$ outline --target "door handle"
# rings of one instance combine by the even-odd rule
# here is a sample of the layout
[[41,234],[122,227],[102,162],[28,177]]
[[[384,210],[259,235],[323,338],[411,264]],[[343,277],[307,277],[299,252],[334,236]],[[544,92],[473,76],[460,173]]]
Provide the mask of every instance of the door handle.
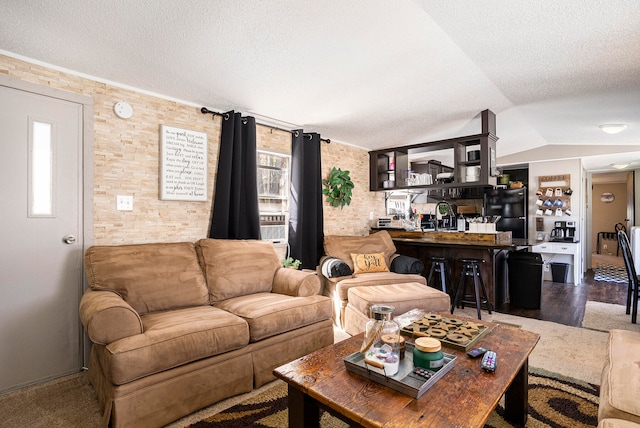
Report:
[[67,244],[71,245],[76,243],[76,237],[72,235],[67,235],[63,237],[62,240],[65,244]]

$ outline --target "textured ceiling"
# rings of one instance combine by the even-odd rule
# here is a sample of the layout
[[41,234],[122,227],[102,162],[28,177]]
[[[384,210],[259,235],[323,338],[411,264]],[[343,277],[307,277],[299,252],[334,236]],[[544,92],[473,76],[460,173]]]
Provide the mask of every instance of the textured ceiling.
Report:
[[[598,146],[597,154],[583,159],[588,169],[599,170],[619,160],[604,155],[613,152],[626,161],[640,161],[640,1],[542,0],[531,2],[460,0],[453,2],[439,0],[397,1],[365,0],[291,1],[144,0],[128,1],[60,0],[49,2],[22,0],[1,0],[0,5],[0,52],[32,59],[92,76],[222,111],[233,109],[256,116],[258,121],[321,132],[323,137],[370,149],[404,145],[479,132],[477,114],[487,108],[497,113],[498,159],[514,163],[553,157],[561,149],[570,159],[593,151],[564,146]],[[599,123],[624,122],[631,126],[621,134],[607,135],[598,129]]]

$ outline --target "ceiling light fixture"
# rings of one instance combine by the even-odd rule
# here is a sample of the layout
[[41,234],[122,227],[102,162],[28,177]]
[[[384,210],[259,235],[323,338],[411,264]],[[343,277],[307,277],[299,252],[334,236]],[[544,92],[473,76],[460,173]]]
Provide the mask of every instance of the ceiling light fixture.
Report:
[[616,169],[624,169],[628,167],[630,165],[627,163],[623,163],[625,164],[611,164],[610,166]]
[[628,126],[627,124],[603,124],[598,127],[604,132],[610,134],[616,134],[621,132],[625,130]]

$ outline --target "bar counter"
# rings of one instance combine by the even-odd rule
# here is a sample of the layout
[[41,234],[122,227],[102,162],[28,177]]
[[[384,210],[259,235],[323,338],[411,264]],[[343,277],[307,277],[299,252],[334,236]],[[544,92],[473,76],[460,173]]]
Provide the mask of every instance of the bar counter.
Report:
[[380,230],[387,230],[391,236],[397,249],[398,254],[414,257],[422,260],[425,265],[423,276],[427,277],[431,266],[431,257],[447,257],[451,272],[452,287],[447,291],[452,295],[460,280],[461,266],[459,259],[466,258],[476,258],[485,260],[480,269],[488,297],[493,309],[498,308],[508,300],[508,294],[506,272],[506,259],[509,251],[526,251],[533,242],[527,240],[511,238],[510,232],[501,232],[490,234],[481,234],[457,232],[438,232],[434,231],[418,232],[406,231],[402,229],[371,229],[370,233],[374,233]]

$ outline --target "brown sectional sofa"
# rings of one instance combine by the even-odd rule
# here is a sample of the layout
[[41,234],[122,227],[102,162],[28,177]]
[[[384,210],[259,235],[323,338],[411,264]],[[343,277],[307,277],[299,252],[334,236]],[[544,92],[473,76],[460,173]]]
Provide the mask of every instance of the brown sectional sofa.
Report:
[[195,243],[167,243],[90,247],[84,255],[89,286],[79,303],[81,320],[92,343],[88,373],[103,412],[103,426],[124,427],[155,427],[164,425],[225,398],[249,391],[274,379],[272,371],[277,367],[334,342],[330,299],[320,295],[321,284],[316,274],[282,268],[272,243],[260,241],[202,239]]

